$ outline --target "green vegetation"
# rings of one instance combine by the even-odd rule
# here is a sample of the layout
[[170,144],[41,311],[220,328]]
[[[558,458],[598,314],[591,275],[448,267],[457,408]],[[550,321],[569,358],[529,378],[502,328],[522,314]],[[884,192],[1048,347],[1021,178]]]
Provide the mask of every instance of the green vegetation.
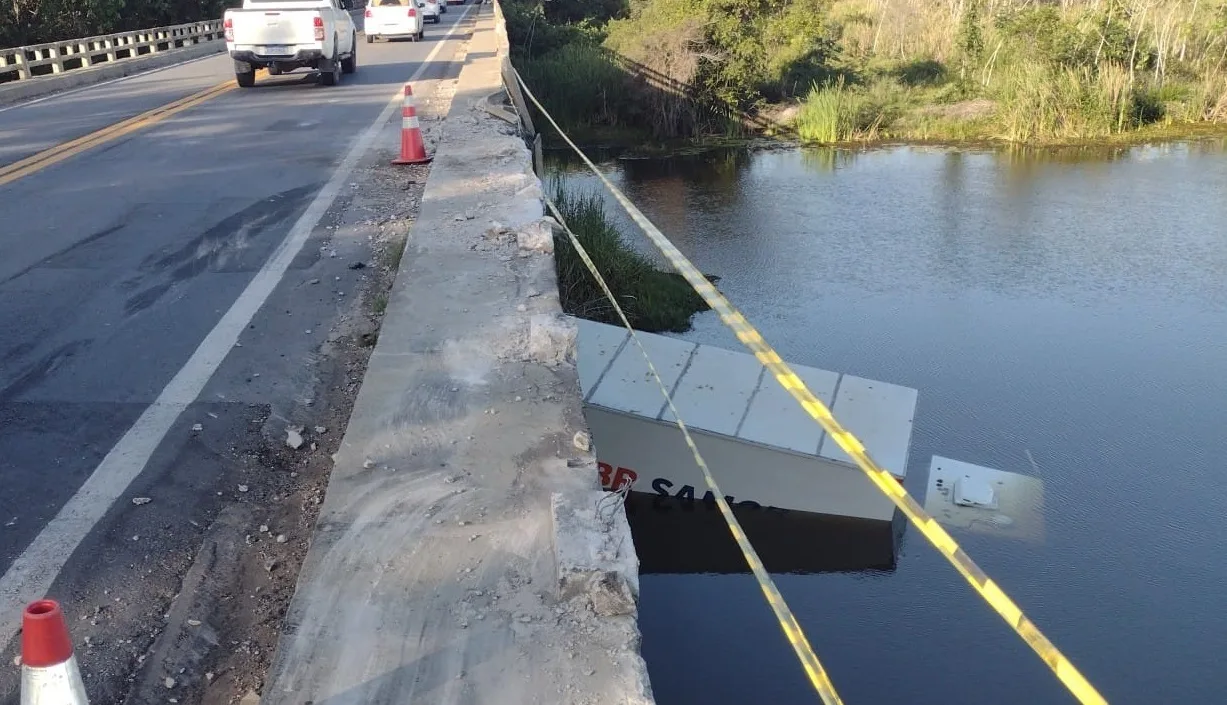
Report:
[[228,3],[224,0],[13,0],[0,8],[0,47],[13,47],[107,34],[115,32],[185,23],[209,19],[219,19]]
[[[827,142],[877,139],[996,140],[1027,143],[1065,143],[1166,134],[1197,123],[1227,123],[1227,3],[1222,0],[1106,0],[1073,0],[1057,5],[1015,1],[994,3],[995,12],[989,17],[982,0],[964,0],[957,6],[926,4],[922,8],[896,0],[889,0],[874,14],[862,0],[842,0],[831,7],[831,25],[837,33],[844,64],[856,81],[848,87],[825,85],[811,92],[800,111],[797,130],[804,139]],[[841,126],[836,140],[827,125],[833,122]]]
[[[569,192],[561,180],[554,183],[553,199],[568,226],[596,264],[635,330],[651,332],[684,332],[690,329],[690,319],[696,313],[709,308],[679,274],[659,271],[649,259],[630,248],[607,215],[600,194]],[[564,232],[555,234],[555,258],[561,302],[564,311],[581,318],[617,325],[623,325],[612,306]]]
[[888,139],[921,140],[994,140],[1023,143],[1070,143],[1143,138],[1199,132],[1204,125],[1227,125],[1227,0],[1067,0],[1059,4],[1026,0],[961,0],[944,4],[903,0],[504,0],[513,46],[513,62],[564,127],[581,135],[636,135],[657,140],[742,134],[762,115],[787,124],[803,140],[828,143]]

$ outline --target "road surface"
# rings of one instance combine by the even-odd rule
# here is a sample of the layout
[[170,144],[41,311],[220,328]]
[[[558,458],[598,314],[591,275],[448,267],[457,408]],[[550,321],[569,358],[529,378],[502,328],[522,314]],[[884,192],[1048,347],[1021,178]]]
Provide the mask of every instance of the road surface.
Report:
[[[322,446],[343,429],[345,411],[331,395],[338,388],[323,350],[369,279],[369,243],[331,241],[362,186],[358,144],[380,117],[392,117],[398,87],[416,73],[423,84],[458,75],[457,57],[476,6],[453,6],[439,25],[428,25],[426,41],[368,44],[359,36],[359,71],[332,88],[318,86],[310,73],[261,78],[256,88],[222,91],[164,119],[144,121],[134,130],[0,181],[0,522],[0,650],[0,703],[17,703],[16,639],[20,604],[45,593],[65,601],[94,702],[122,702],[129,679],[141,664],[211,524],[228,504],[248,503],[258,511],[297,492],[286,462],[269,449],[268,430],[303,425],[306,442]],[[220,55],[0,110],[0,179],[9,165],[233,80],[229,58]],[[218,639],[247,637],[220,629]],[[305,547],[306,534],[285,539]]]

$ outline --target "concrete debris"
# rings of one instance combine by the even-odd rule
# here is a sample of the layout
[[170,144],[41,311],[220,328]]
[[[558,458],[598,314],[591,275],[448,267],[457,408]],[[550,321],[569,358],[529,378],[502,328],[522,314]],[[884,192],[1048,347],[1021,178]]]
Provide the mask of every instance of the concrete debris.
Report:
[[321,435],[327,433],[327,428],[323,426],[315,426],[314,429],[315,433]]
[[190,619],[186,621],[188,625],[193,627],[197,627],[201,626],[202,622],[200,620]]
[[164,684],[167,689],[173,689],[176,684],[176,680],[172,677],[165,677]]
[[245,493],[249,491],[249,489],[248,485],[243,484],[239,484],[241,485],[238,485],[238,491],[241,493]]
[[636,602],[630,586],[624,576],[612,571],[608,571],[590,579],[588,590],[588,594],[594,610],[598,615],[605,616],[632,615],[636,610]]
[[276,538],[276,542],[280,544],[282,543],[286,543],[287,539],[287,538],[285,534],[279,534]]
[[554,493],[551,497],[551,509],[554,531],[555,564],[560,599],[570,599],[585,595],[589,598],[595,611],[603,616],[628,615],[634,613],[638,595],[638,560],[635,554],[629,525],[624,510],[620,504],[607,516],[597,510],[607,496],[603,490],[585,490],[566,493]]
[[548,254],[552,254],[554,250],[554,228],[555,222],[551,219],[542,218],[522,227],[516,234],[517,245],[520,249]]
[[267,533],[271,530],[270,529],[268,525],[260,525],[259,528],[259,532],[262,533]]
[[364,460],[363,464],[363,468],[367,469],[371,469],[375,466],[375,462],[369,458]]
[[286,445],[293,449],[297,449],[301,447],[304,441],[304,440],[299,430],[290,427],[286,432],[287,435],[286,440]]
[[136,497],[131,500],[134,505],[139,506],[150,503],[152,499],[148,497]]
[[584,431],[577,431],[573,438],[573,445],[579,450],[583,452],[590,452],[590,437],[588,433]]
[[561,314],[538,314],[531,316],[529,324],[528,357],[534,361],[551,366],[574,360],[578,328],[573,320]]
[[367,265],[364,262],[358,261],[348,265],[348,268],[352,270],[360,270],[366,268]]
[[199,423],[197,423],[192,426],[192,431],[195,432],[199,432],[203,431],[203,425]]
[[252,691],[248,691],[239,702],[239,705],[260,705],[260,695]]

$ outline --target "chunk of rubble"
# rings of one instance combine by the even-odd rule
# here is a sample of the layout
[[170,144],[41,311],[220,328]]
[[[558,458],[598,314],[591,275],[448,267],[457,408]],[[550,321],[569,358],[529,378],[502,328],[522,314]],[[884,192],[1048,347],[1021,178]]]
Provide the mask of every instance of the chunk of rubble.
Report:
[[573,320],[565,316],[557,314],[537,314],[530,317],[529,322],[528,356],[531,360],[551,366],[574,360],[577,334],[577,327]]
[[294,428],[288,428],[286,432],[286,445],[291,448],[297,450],[303,445],[304,440],[299,430]]
[[549,254],[554,253],[554,237],[556,221],[547,217],[543,217],[520,228],[516,233],[517,244],[519,249]]

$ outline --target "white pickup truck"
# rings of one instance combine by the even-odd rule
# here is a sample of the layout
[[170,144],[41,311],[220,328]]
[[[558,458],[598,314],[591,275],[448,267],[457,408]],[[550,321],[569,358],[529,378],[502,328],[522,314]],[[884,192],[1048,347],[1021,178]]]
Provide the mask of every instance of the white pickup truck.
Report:
[[342,73],[351,74],[357,70],[357,32],[349,13],[352,0],[244,0],[242,8],[226,10],[224,16],[224,32],[228,52],[234,63],[237,84],[242,87],[253,87],[257,68],[266,68],[272,76],[305,67],[319,71],[321,84],[329,86],[337,84]]

